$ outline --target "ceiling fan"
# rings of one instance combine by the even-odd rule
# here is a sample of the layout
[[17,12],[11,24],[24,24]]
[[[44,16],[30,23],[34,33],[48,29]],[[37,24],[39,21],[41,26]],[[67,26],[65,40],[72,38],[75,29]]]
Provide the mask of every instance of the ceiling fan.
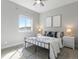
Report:
[[43,2],[47,0],[35,0],[34,4],[32,5],[34,6],[38,4],[41,4],[39,5],[44,6],[44,3]]

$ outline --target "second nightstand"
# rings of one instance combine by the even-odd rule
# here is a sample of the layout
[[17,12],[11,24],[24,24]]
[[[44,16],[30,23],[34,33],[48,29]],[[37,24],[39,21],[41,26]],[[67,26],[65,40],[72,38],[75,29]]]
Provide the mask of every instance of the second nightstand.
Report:
[[74,40],[75,42],[74,37],[66,36],[65,36],[63,38],[63,46],[69,47],[74,49]]

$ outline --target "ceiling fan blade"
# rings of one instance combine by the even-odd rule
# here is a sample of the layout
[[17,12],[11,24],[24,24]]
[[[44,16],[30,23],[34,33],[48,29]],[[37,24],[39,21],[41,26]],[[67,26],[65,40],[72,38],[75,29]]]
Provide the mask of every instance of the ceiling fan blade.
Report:
[[43,6],[45,5],[41,2],[40,4]]
[[36,1],[33,5],[35,6],[37,4]]

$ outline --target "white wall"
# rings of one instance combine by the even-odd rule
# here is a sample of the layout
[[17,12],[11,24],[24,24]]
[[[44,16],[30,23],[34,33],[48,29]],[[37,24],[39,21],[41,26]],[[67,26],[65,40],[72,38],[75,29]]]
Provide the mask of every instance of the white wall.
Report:
[[18,16],[21,14],[25,15],[29,15],[33,17],[33,23],[34,21],[33,25],[34,31],[37,25],[38,25],[39,15],[39,14],[26,8],[20,6],[7,0],[2,0],[1,3],[2,4],[1,7],[1,13],[2,11],[1,15],[2,19],[1,17],[1,48],[4,48],[12,46],[18,44],[23,43],[23,40],[25,39],[23,39],[25,35],[24,34],[24,33],[19,32],[18,29]]
[[[60,7],[46,12],[45,13],[41,13],[40,16],[40,24],[44,27],[44,31],[45,30],[51,31],[49,30],[54,31],[64,31],[64,27],[65,28],[67,24],[70,25],[72,24],[74,26],[75,32],[75,38],[77,39],[78,37],[78,26],[77,28],[78,24],[78,5],[77,7],[78,3],[76,2],[74,2],[74,3]],[[55,15],[62,15],[62,27],[56,28],[45,28],[45,21],[47,16],[54,16]],[[76,41],[77,44],[77,40]]]

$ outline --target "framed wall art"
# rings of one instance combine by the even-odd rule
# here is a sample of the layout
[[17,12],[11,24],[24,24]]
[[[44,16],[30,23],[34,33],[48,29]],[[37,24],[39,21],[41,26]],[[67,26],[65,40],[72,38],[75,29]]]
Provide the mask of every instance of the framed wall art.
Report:
[[53,27],[60,27],[62,22],[61,21],[61,16],[59,15],[55,15],[57,16],[53,16]]
[[51,23],[52,17],[50,16],[46,18],[46,22],[45,26],[47,27],[51,27]]

